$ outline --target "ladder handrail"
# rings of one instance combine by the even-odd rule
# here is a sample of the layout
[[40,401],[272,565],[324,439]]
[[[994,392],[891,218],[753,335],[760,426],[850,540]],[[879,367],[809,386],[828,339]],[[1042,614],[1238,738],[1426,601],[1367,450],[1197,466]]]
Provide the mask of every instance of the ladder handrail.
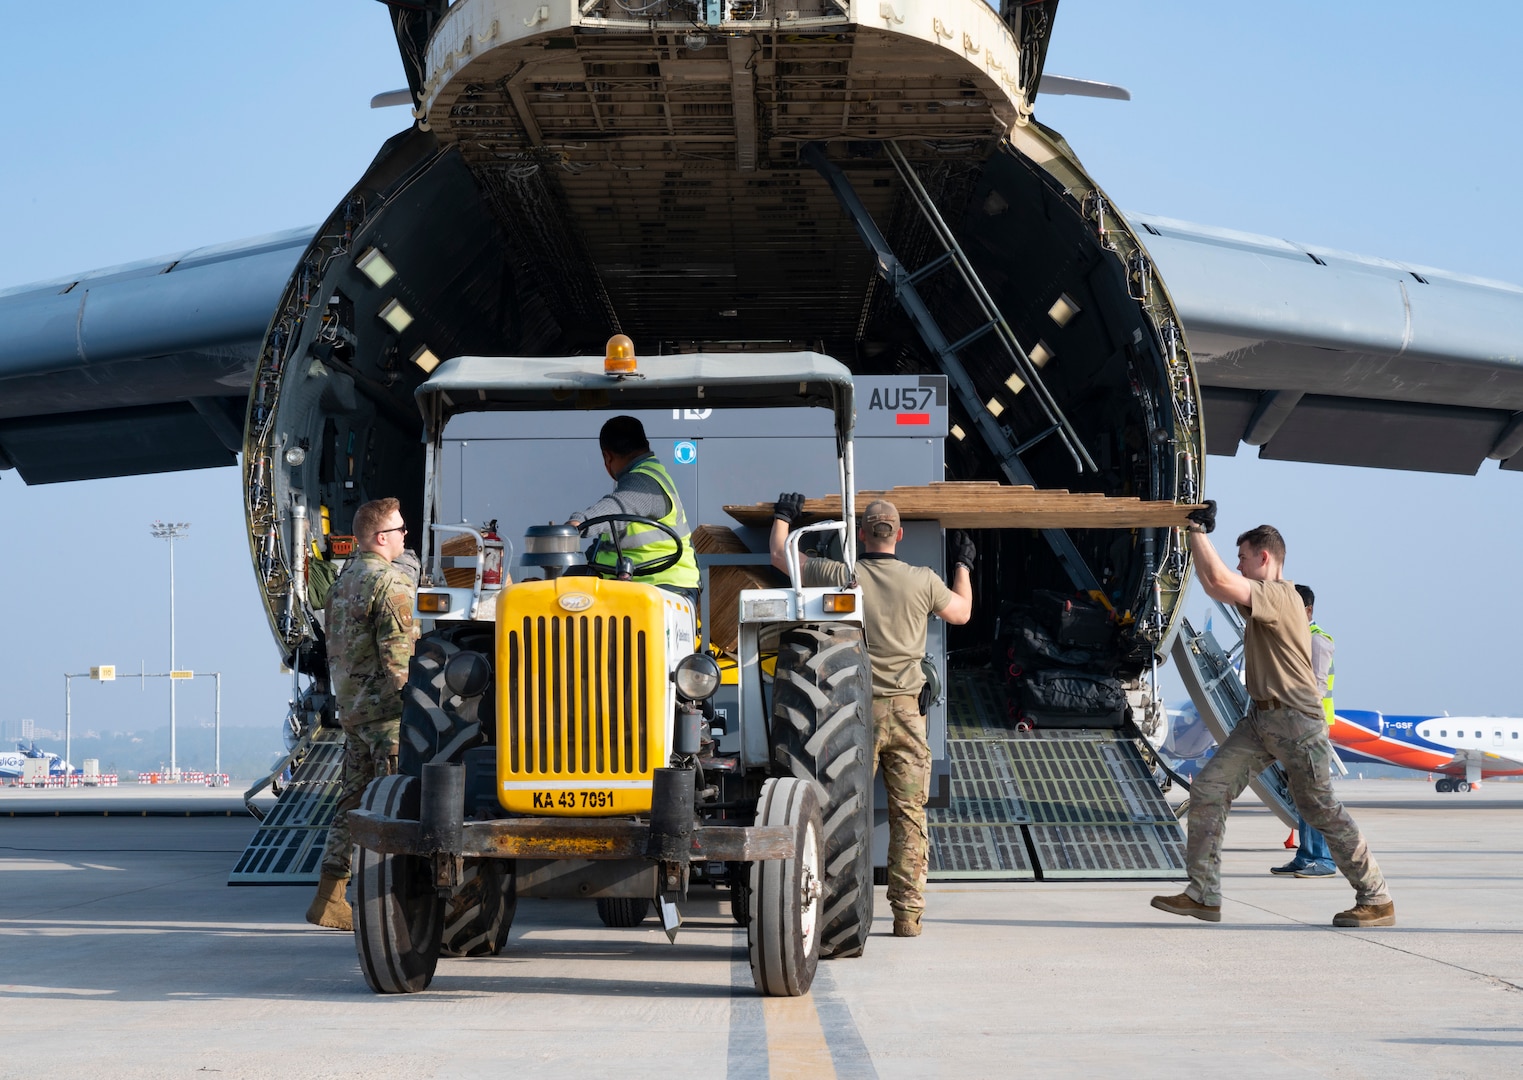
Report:
[[[841,170],[828,159],[820,143],[807,143],[800,150],[800,159],[814,166],[829,185],[875,259],[877,274],[890,284],[895,297],[937,359],[952,388],[968,413],[969,420],[996,456],[1002,471],[1013,484],[1037,486],[1034,479],[1021,461],[1009,429],[1000,424],[979,399],[974,382],[916,290],[913,282]],[[1050,528],[1040,531],[1080,592],[1101,590],[1100,583],[1064,529]]]
[[915,172],[895,142],[887,140],[884,144],[890,160],[923,216],[931,225],[946,253],[951,256],[960,276],[982,310],[985,317],[998,330],[1001,341],[1027,385],[1033,389],[1048,420],[1057,426],[1061,438],[1080,472],[1086,469],[1097,473],[1097,467],[1072,425],[1042,381],[1039,373],[986,289]]

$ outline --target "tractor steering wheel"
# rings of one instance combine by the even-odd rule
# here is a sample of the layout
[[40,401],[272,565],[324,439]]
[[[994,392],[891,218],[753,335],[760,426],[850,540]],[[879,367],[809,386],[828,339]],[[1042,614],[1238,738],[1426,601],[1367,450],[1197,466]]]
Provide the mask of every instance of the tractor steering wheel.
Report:
[[615,530],[610,529],[609,534],[616,557],[614,567],[609,567],[589,561],[588,565],[596,568],[600,577],[612,577],[623,580],[657,574],[675,565],[683,555],[683,541],[672,528],[654,519],[630,514],[608,514],[586,520],[576,526],[581,536],[586,538],[590,529],[600,525],[619,522],[635,523],[666,533],[675,544],[675,550],[670,554],[656,557],[630,566],[626,574],[618,573],[618,564],[625,561],[621,546],[621,541]]

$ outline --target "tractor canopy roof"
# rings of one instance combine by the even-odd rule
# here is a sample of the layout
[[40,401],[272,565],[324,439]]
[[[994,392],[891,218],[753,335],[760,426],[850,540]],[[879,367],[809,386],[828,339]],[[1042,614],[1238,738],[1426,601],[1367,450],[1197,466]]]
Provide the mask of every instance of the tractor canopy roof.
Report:
[[748,353],[692,353],[639,358],[634,375],[608,375],[602,356],[542,357],[462,356],[443,362],[414,392],[432,439],[438,439],[449,416],[477,411],[623,410],[708,407],[819,407],[833,410],[838,439],[848,438],[854,425],[853,385],[851,371],[837,360],[816,352]]

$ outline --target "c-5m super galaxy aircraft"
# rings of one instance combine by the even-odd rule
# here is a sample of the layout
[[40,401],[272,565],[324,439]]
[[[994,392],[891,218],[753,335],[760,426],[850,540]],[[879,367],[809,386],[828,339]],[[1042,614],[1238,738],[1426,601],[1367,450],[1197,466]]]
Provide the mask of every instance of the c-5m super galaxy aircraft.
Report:
[[[1059,135],[1034,118],[1057,1],[909,0],[652,0],[389,2],[414,114],[321,225],[0,293],[0,462],[32,483],[239,464],[253,561],[274,637],[298,666],[317,670],[320,631],[303,582],[317,520],[344,534],[359,502],[397,492],[415,536],[423,519],[421,422],[412,392],[443,358],[596,353],[616,330],[629,334],[642,352],[812,348],[843,360],[858,375],[945,376],[949,383],[946,476],[1189,503],[1201,497],[1205,453],[1234,454],[1243,442],[1276,459],[1473,474],[1487,457],[1523,470],[1523,288],[1119,211]],[[1123,618],[1114,675],[1135,687],[1173,640],[1190,563],[1174,529],[1006,531],[986,538],[975,620],[951,645],[987,642],[1013,586],[1101,594]]]

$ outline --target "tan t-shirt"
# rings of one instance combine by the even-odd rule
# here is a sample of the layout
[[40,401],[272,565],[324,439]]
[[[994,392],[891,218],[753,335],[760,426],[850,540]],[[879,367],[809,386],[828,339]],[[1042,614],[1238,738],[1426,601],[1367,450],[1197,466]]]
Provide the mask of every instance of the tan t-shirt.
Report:
[[1250,608],[1238,607],[1246,619],[1245,652],[1245,682],[1250,697],[1257,700],[1278,699],[1282,705],[1315,717],[1321,718],[1323,689],[1318,685],[1311,662],[1311,636],[1303,602],[1290,581],[1251,581]]
[[[863,617],[872,672],[872,687],[875,698],[918,694],[925,681],[919,663],[925,654],[927,618],[946,606],[953,594],[937,574],[929,568],[907,564],[888,554],[866,553],[856,563],[858,578],[863,594]],[[802,577],[806,587],[845,587],[848,579],[846,564],[834,560],[810,557],[804,565]]]

